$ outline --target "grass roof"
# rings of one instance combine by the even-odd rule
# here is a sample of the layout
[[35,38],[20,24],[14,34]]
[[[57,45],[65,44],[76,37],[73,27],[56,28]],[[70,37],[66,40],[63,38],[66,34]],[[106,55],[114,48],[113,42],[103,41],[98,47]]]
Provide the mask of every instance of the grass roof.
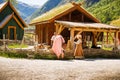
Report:
[[98,22],[101,22],[97,19],[91,14],[82,7],[80,3],[78,4],[79,3],[70,2],[72,3],[67,3],[58,7],[55,8],[41,15],[36,18],[33,19],[30,23],[30,24],[34,24],[44,22],[48,22],[54,20],[58,17],[65,14],[65,12],[66,14],[68,10],[68,13],[71,9],[71,11],[75,9],[77,9],[90,18],[96,22],[100,23]]
[[75,6],[71,3],[68,3],[59,7],[57,7],[47,12],[42,15],[39,16],[31,21],[30,24],[36,23],[39,22],[47,21],[55,17],[56,16],[57,16],[66,11],[74,7]]
[[120,19],[119,19],[112,21],[111,24],[112,25],[120,27]]

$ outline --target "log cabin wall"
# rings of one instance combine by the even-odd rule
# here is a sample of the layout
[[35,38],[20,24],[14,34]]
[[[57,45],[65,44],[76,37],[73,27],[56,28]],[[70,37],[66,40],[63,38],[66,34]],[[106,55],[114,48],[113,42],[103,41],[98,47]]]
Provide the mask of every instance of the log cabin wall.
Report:
[[119,43],[120,45],[120,31],[118,34]]
[[43,43],[50,44],[51,42],[51,38],[53,34],[55,31],[55,27],[54,23],[44,23],[46,24],[42,24],[36,25],[36,29],[35,32],[38,37],[38,43]]

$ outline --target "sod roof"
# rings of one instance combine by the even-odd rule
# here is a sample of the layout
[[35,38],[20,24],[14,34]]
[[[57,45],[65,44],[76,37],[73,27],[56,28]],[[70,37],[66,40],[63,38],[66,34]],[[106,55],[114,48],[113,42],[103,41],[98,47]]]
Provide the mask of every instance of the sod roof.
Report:
[[96,19],[96,22],[101,22],[94,17],[94,16],[89,13],[81,6],[79,5],[81,4],[71,3],[67,3],[63,5],[55,8],[37,17],[33,19],[30,23],[31,24],[35,24],[43,22],[49,22],[54,20],[62,15],[70,12],[76,9],[80,9],[78,10],[82,12],[91,18],[93,18],[95,22]]

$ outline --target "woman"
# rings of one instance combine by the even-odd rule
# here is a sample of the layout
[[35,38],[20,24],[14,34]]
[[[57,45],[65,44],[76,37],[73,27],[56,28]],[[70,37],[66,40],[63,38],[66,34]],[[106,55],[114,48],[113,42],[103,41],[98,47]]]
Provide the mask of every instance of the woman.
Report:
[[77,44],[76,45],[76,47],[74,53],[74,57],[78,59],[80,59],[84,58],[84,56],[82,46],[82,36],[80,35],[78,35],[74,38],[76,39],[77,37],[77,41],[73,43]]
[[60,35],[58,33],[54,39],[52,49],[53,51],[56,55],[59,60],[61,54],[62,58],[64,58],[63,47],[62,49],[62,44],[66,42],[65,41],[63,37]]

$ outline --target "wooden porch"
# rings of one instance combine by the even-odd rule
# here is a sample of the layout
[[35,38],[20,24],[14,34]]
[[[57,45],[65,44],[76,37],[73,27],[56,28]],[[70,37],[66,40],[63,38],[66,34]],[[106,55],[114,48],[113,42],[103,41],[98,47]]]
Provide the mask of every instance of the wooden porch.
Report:
[[[108,25],[100,23],[80,23],[76,22],[60,21],[55,21],[56,31],[57,33],[61,34],[64,29],[67,28],[70,32],[70,36],[69,34],[70,39],[66,42],[68,43],[72,43],[70,44],[72,45],[67,44],[68,47],[68,45],[71,46],[69,47],[73,49],[74,43],[74,37],[78,34],[82,34],[83,39],[83,43],[84,41],[83,46],[86,46],[86,44],[84,44],[85,43],[87,42],[85,41],[92,41],[92,46],[97,47],[97,43],[99,39],[98,38],[100,37],[101,33],[106,33],[106,36],[102,36],[102,42],[105,42],[107,45],[109,42],[108,37],[110,36],[112,39],[112,41],[116,48],[119,44],[118,41],[119,40],[120,40],[118,36],[119,31],[120,33],[120,28],[118,27]],[[93,35],[89,35],[83,34],[85,32],[91,32],[92,34]]]

